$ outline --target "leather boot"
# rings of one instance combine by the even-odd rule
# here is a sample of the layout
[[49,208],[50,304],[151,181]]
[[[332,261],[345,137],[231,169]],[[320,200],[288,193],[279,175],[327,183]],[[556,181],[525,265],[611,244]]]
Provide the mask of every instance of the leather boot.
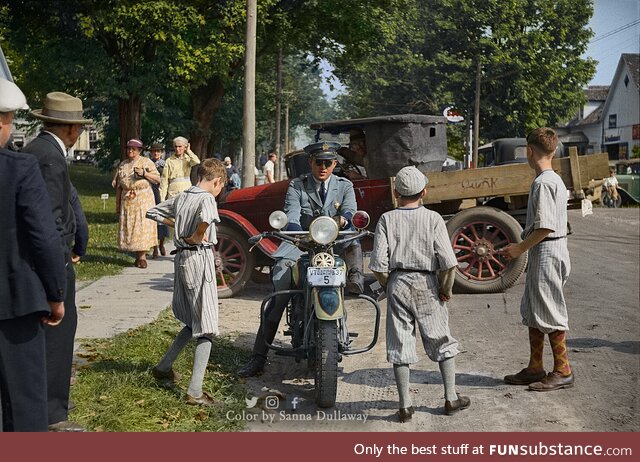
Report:
[[271,344],[275,337],[279,323],[267,319],[260,327],[257,334],[251,358],[247,364],[238,370],[238,375],[244,378],[258,375],[263,372],[266,363],[268,352],[268,348],[265,342]]
[[347,293],[358,295],[364,293],[364,283],[363,260],[362,250],[360,244],[353,244],[345,249],[343,256],[347,266],[348,270],[346,289]]

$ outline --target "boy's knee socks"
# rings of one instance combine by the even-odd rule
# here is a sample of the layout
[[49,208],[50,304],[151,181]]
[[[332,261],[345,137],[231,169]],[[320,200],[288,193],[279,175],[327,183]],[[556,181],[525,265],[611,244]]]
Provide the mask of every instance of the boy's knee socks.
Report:
[[448,401],[454,401],[458,399],[456,390],[455,377],[455,357],[451,357],[439,362],[439,368],[441,372],[442,377],[445,391],[445,399]]
[[157,367],[160,371],[167,372],[171,369],[173,364],[177,357],[184,348],[191,338],[192,332],[190,328],[185,326],[177,335],[170,347],[158,364]]
[[209,359],[212,346],[212,340],[207,337],[201,337],[197,339],[197,341],[194,356],[194,361],[192,374],[187,393],[191,396],[196,398],[202,396],[202,386],[206,369]]
[[406,408],[411,407],[412,403],[409,391],[410,373],[410,369],[408,364],[394,364],[393,366],[394,374],[399,395],[399,408]]

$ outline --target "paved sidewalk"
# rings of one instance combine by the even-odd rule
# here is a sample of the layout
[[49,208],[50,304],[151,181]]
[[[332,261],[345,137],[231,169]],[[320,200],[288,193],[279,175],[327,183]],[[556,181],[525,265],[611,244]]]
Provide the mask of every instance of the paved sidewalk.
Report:
[[78,326],[76,336],[75,351],[85,339],[107,338],[148,323],[156,319],[159,313],[171,303],[173,284],[173,256],[168,254],[174,247],[169,241],[166,245],[167,255],[156,260],[148,259],[148,266],[145,270],[134,267],[125,268],[120,275],[104,277],[83,286],[83,282],[78,283],[79,289],[76,294],[76,304],[78,308]]

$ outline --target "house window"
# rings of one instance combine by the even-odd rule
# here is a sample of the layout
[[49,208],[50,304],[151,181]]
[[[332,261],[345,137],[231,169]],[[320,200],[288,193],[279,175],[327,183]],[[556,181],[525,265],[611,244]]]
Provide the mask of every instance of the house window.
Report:
[[617,114],[610,114],[609,117],[608,128],[616,128],[617,126]]
[[98,134],[96,129],[92,127],[89,131],[89,145],[90,149],[97,149],[98,139]]

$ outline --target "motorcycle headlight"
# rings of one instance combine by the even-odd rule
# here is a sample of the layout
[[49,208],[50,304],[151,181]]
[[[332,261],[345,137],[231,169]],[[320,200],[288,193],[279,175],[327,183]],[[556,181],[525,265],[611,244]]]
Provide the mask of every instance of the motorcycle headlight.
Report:
[[337,224],[333,218],[325,216],[322,216],[315,219],[310,225],[309,230],[312,239],[319,244],[326,245],[332,242],[337,238],[339,231]]
[[269,222],[270,226],[277,230],[280,230],[287,226],[288,222],[287,215],[282,211],[276,210],[270,214],[269,218]]

